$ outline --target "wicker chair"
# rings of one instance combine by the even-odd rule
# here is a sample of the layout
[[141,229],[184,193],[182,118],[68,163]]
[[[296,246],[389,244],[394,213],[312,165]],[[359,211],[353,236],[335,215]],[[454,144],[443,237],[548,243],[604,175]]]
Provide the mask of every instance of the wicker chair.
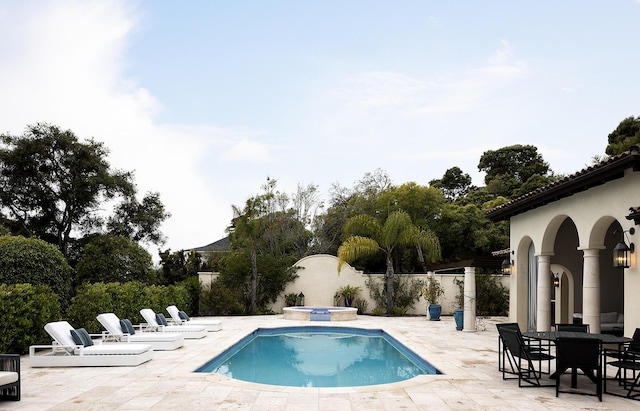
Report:
[[0,354],[0,400],[6,400],[19,401],[21,393],[20,384],[20,355],[16,354]]

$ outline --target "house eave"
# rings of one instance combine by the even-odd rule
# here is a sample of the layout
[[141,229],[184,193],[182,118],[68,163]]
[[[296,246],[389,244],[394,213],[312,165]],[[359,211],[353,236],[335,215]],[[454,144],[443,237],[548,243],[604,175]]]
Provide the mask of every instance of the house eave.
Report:
[[637,146],[633,146],[629,151],[590,167],[547,186],[524,195],[505,204],[488,211],[485,216],[494,222],[507,220],[517,215],[562,199],[572,195],[623,177],[626,170],[630,169],[634,172],[640,171],[640,153]]

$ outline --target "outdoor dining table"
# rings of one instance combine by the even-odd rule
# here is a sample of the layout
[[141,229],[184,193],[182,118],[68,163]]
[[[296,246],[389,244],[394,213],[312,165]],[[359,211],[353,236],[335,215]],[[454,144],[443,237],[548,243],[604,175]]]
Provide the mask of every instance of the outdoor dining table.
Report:
[[[632,338],[621,336],[617,336],[613,334],[603,334],[589,333],[570,331],[534,331],[523,333],[523,336],[531,340],[546,341],[550,344],[560,338],[584,338],[600,340],[602,344],[614,344],[618,345],[618,350],[620,350],[624,344],[632,341]],[[577,381],[577,372],[575,368],[572,371],[571,387],[576,389]],[[585,373],[592,381],[596,382],[595,377],[590,373]],[[556,372],[550,375],[550,378],[555,378],[559,372],[557,369]],[[604,357],[601,365],[604,367],[605,365]],[[603,372],[604,379],[607,376]],[[603,356],[605,353],[603,349]]]

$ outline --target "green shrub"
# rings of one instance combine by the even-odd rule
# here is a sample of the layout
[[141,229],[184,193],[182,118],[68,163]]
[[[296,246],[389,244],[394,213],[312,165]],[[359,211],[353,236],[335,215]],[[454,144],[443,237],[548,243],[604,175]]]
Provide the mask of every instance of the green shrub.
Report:
[[500,283],[495,275],[489,274],[478,274],[476,277],[476,312],[478,316],[504,316],[508,315],[509,305],[509,289]]
[[135,325],[143,321],[139,311],[144,308],[151,308],[157,313],[162,313],[167,316],[166,307],[170,305],[181,307],[186,306],[188,302],[188,293],[185,287],[180,285],[170,286],[145,286],[138,281],[122,283],[105,283],[84,284],[77,289],[77,294],[73,299],[67,311],[67,317],[74,328],[84,327],[91,333],[102,333],[103,328],[96,319],[97,315],[102,313],[113,312],[121,319],[129,318]]
[[131,281],[140,281],[146,284],[152,284],[155,277],[151,255],[139,245],[122,236],[104,235],[97,235],[84,247],[81,259],[76,266],[78,282],[118,282],[125,283]]
[[174,285],[166,286],[152,285],[144,288],[143,295],[143,301],[147,302],[146,306],[139,308],[151,308],[157,313],[162,313],[167,317],[166,307],[170,305],[176,305],[181,310],[188,306],[189,298],[188,292],[184,285]]
[[247,311],[243,302],[243,295],[241,291],[232,289],[227,287],[219,280],[214,280],[210,285],[203,288],[200,297],[200,305],[199,310],[200,314],[205,316],[210,315],[244,314]]
[[191,276],[179,284],[184,286],[187,291],[188,296],[188,300],[184,307],[178,305],[179,309],[184,311],[191,316],[195,316],[200,315],[199,308],[199,301],[202,288],[198,276]]
[[[396,274],[393,279],[393,286],[394,292],[392,302],[392,313],[397,313],[401,312],[406,313],[409,309],[414,307],[415,303],[419,300],[424,284],[421,280],[417,280],[408,275]],[[369,290],[369,294],[376,304],[377,309],[386,310],[386,286],[383,279],[377,280],[371,276],[364,282]]]
[[367,301],[361,298],[356,298],[354,301],[354,307],[357,308],[357,314],[363,314],[365,313],[367,309],[368,303]]
[[0,352],[27,354],[30,345],[39,344],[49,344],[51,340],[43,327],[46,323],[59,320],[61,311],[57,295],[47,285],[15,284],[11,285],[0,284],[0,343]]
[[61,253],[56,247],[41,240],[32,238],[26,238],[19,236],[0,236],[0,283],[9,284],[18,284],[27,283],[35,285],[47,285],[58,297],[61,304],[65,304],[69,294],[72,274],[72,270]]

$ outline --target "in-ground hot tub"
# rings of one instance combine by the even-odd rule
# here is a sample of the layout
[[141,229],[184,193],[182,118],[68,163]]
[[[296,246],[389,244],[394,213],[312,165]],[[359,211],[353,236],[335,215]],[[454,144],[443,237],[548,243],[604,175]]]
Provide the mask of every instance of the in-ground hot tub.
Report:
[[357,319],[357,308],[349,307],[318,307],[297,306],[293,307],[283,307],[283,319],[310,321],[348,321]]

